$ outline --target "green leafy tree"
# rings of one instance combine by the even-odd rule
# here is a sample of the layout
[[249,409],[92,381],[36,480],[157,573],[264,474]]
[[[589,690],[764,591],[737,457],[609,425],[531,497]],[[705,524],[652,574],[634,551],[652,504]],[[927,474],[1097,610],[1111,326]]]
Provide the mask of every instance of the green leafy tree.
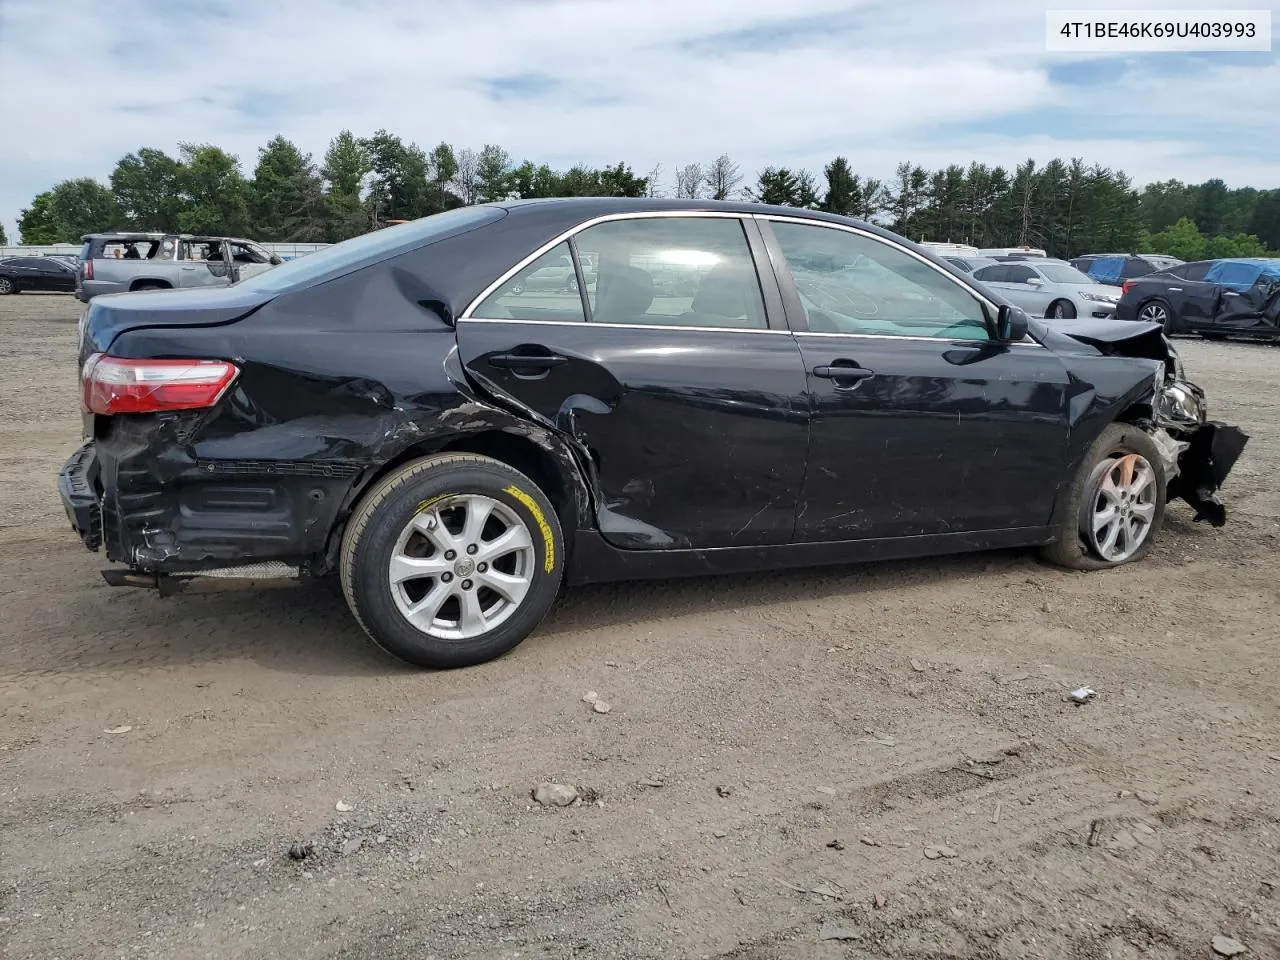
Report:
[[90,178],[79,178],[61,182],[50,190],[35,196],[31,206],[21,212],[19,222],[20,236],[22,244],[41,245],[60,243],[77,243],[85,234],[112,229],[118,226],[120,212],[113,195],[105,186]]
[[8,244],[8,239],[3,224],[0,224],[0,246],[4,246]]
[[1265,244],[1256,236],[1241,233],[1230,236],[1220,235],[1207,238],[1205,244],[1204,258],[1211,259],[1234,257],[1264,257],[1268,253]]
[[[428,158],[416,144],[404,144],[401,139],[385,130],[380,130],[361,143],[369,156],[369,166],[372,173],[370,192],[373,220],[378,223],[390,219],[415,219],[425,215],[434,209],[428,174]],[[455,172],[451,168],[440,189],[442,193]]]
[[53,198],[52,191],[45,191],[35,196],[30,207],[22,210],[19,216],[19,242],[24,245],[44,245],[59,242],[59,226],[54,215],[52,203]]
[[432,202],[434,211],[443,211],[458,205],[458,199],[449,193],[448,186],[458,173],[458,162],[452,147],[445,142],[441,142],[432,150],[427,158],[426,169],[430,170],[430,178],[434,185],[434,194]]
[[531,161],[525,161],[512,170],[509,179],[510,190],[522,199],[544,198],[563,195],[560,182],[561,178],[559,174],[546,164],[535,166]]
[[364,145],[347,129],[331,140],[324,157],[321,172],[325,185],[324,200],[327,209],[325,218],[328,241],[338,242],[368,231],[371,226],[371,217],[362,200],[364,178],[372,171],[370,156]]
[[766,167],[758,176],[756,187],[747,189],[748,198],[758,203],[780,206],[801,206],[800,184],[796,174],[786,168]]
[[259,239],[269,241],[320,242],[326,237],[325,206],[321,182],[310,156],[282,136],[277,136],[260,149],[250,192],[250,211],[253,235]]
[[852,216],[856,214],[861,200],[861,194],[859,186],[859,178],[853,174],[847,159],[842,156],[838,156],[825,166],[826,191],[822,204],[822,209],[828,212],[845,216]]
[[478,174],[479,198],[481,202],[492,202],[505,199],[512,189],[512,165],[510,155],[498,145],[486,144],[479,153]]
[[1207,242],[1194,222],[1189,217],[1183,217],[1167,229],[1150,235],[1149,240],[1152,251],[1187,261],[1206,259]]
[[183,203],[180,188],[182,168],[180,162],[159,149],[145,147],[120,159],[110,176],[111,190],[121,211],[126,225],[131,229],[151,231],[177,231]]
[[183,207],[179,215],[179,228],[188,233],[237,236],[248,234],[250,188],[241,171],[238,158],[216,146],[208,144],[181,143],[182,170],[179,179]]
[[1258,237],[1268,250],[1280,250],[1280,188],[1260,192],[1256,199],[1254,208],[1251,215],[1248,229],[1250,233]]
[[599,191],[601,195],[619,197],[645,197],[649,184],[647,178],[636,176],[627,164],[620,162],[612,167],[606,167],[598,172]]

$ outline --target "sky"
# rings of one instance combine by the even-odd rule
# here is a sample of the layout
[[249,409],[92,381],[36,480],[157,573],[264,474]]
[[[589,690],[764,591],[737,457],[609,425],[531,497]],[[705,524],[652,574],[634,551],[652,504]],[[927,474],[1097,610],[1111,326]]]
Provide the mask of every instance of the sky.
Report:
[[[255,5],[219,0],[0,0],[0,220],[15,243],[17,216],[35,194],[70,176],[106,180],[119,157],[146,145],[174,153],[180,141],[215,143],[237,154],[250,175],[261,144],[281,133],[319,160],[332,137],[344,127],[363,137],[382,127],[428,149],[443,139],[459,147],[498,143],[516,157],[563,167],[628,162],[639,175],[662,163],[662,185],[671,194],[676,166],[729,153],[751,180],[767,164],[820,171],[835,154],[846,155],[856,173],[888,179],[904,159],[930,168],[974,161],[1011,167],[1022,160],[1077,156],[1128,172],[1138,184],[1175,177],[1192,183],[1219,176],[1231,186],[1280,187],[1280,129],[1273,118],[1280,99],[1280,52],[1098,54],[1045,52],[1045,9],[1110,7],[1095,0],[586,0],[280,0]],[[1125,8],[1264,7],[1267,0],[1199,0],[1195,2],[1126,0]]]

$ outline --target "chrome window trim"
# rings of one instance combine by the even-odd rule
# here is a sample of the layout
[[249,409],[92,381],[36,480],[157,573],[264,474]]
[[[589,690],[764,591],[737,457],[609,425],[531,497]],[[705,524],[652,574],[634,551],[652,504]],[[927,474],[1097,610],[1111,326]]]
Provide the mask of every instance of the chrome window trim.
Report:
[[[991,309],[998,310],[998,306],[975,288],[959,281],[941,267],[915,252],[861,228],[803,216],[698,210],[656,210],[605,214],[582,222],[564,231],[523,258],[480,292],[457,317],[458,322],[464,321],[566,325],[622,329],[699,330],[734,332],[835,336],[862,338],[927,340],[934,342],[981,342],[955,338],[902,336],[887,334],[833,333],[752,328],[718,327],[703,327],[691,325],[620,324],[579,321],[549,321],[475,316],[475,312],[479,305],[521,271],[558,245],[569,241],[578,234],[601,223],[639,219],[677,218],[686,219],[694,218],[748,220],[794,223],[840,230],[857,235],[901,251],[923,263]],[[1048,349],[1029,337],[1011,346],[1031,346]],[[752,260],[757,273],[761,267]]]
[[712,327],[688,325],[660,324],[624,324],[620,323],[524,319],[510,318],[489,318],[473,317],[460,317],[458,322],[483,323],[527,324],[541,326],[551,326],[594,329],[615,329],[712,332],[791,335],[792,331],[787,329],[726,327]]

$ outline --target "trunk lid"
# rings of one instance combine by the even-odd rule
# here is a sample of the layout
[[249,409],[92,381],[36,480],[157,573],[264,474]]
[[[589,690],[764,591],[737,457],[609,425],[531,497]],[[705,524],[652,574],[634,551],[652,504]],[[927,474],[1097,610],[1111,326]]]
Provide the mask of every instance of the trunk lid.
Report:
[[233,323],[248,316],[273,299],[274,294],[228,287],[151,291],[105,295],[94,298],[87,307],[82,321],[78,357],[81,365],[91,353],[109,351],[114,340],[124,331],[146,328],[204,327]]

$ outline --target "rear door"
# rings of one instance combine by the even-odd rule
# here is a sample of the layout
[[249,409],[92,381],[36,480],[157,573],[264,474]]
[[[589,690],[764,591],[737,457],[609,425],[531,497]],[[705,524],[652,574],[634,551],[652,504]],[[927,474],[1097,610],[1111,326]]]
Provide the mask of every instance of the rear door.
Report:
[[1219,285],[1206,281],[1206,274],[1215,261],[1197,261],[1171,271],[1180,281],[1168,284],[1167,291],[1176,316],[1180,317],[1187,326],[1198,329],[1206,328],[1212,325],[1220,303],[1222,291]]
[[214,239],[198,238],[186,238],[179,241],[179,286],[184,287],[222,286],[230,283],[231,266],[226,255],[226,245]]
[[1005,345],[990,339],[995,308],[949,274],[897,244],[857,229],[815,221],[769,217],[767,238],[808,374],[813,419],[808,464],[795,536],[804,542],[933,536],[1047,525],[1062,475],[1067,447],[1067,372],[1058,357],[1033,341]]
[[[806,375],[798,347],[788,331],[772,271],[757,272],[755,259],[763,250],[756,224],[736,215],[678,215],[621,216],[581,229],[573,238],[550,247],[495,284],[457,323],[458,351],[470,377],[480,390],[543,421],[571,440],[591,466],[600,496],[596,518],[602,536],[615,547],[637,549],[709,548],[779,544],[791,541],[808,445]],[[559,271],[566,256],[579,278],[584,258],[595,264],[594,281],[571,285],[577,289],[530,287],[529,278]],[[691,281],[691,287],[658,283],[674,270]]]

